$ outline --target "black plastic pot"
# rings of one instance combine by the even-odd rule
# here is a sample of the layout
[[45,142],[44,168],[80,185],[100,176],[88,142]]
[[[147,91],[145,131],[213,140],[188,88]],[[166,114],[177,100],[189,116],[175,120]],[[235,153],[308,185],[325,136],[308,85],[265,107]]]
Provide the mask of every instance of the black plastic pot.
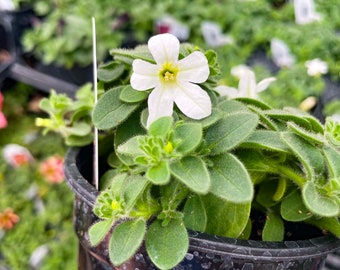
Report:
[[[241,269],[245,270],[288,269],[304,269],[308,270],[319,269],[323,269],[324,263],[328,253],[331,253],[340,247],[340,240],[330,235],[307,240],[279,242],[247,241],[227,238],[195,232],[189,232],[190,244],[189,250],[184,260],[177,266],[173,269]],[[79,240],[79,270],[138,269],[157,269],[151,262],[146,253],[144,246],[142,246],[139,252],[124,265],[114,268],[109,261],[107,248],[108,244],[106,239],[98,247],[91,247],[89,243],[88,232],[88,228],[93,222],[97,220],[92,211],[98,192],[87,179],[92,179],[92,150],[90,146],[83,148],[71,148],[66,155],[64,171],[67,183],[75,194],[74,211],[74,222],[75,230]]]

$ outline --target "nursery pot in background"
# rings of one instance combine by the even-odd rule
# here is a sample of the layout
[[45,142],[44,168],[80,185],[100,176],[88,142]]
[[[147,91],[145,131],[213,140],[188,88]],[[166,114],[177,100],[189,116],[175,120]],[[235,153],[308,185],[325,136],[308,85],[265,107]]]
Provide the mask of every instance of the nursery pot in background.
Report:
[[[235,269],[252,270],[303,269],[310,270],[323,268],[327,255],[340,247],[340,240],[330,235],[305,240],[278,242],[268,242],[249,240],[239,240],[189,231],[190,247],[185,259],[173,269]],[[65,159],[64,172],[67,183],[75,195],[74,208],[74,221],[75,231],[79,240],[78,270],[138,269],[140,270],[157,269],[148,257],[144,245],[128,262],[116,268],[109,262],[108,239],[104,239],[102,243],[92,248],[89,242],[88,229],[98,219],[92,212],[95,201],[99,193],[90,182],[92,178],[92,146],[82,148],[70,148],[67,153]]]

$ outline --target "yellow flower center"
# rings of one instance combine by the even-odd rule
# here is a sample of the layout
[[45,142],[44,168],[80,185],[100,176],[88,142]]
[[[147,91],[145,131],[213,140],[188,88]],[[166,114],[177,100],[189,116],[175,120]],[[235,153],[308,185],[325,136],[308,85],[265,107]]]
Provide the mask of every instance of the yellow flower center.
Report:
[[175,79],[175,78],[174,74],[168,71],[166,71],[166,73],[164,75],[164,80],[167,81],[174,81]]
[[178,72],[178,68],[171,63],[167,62],[168,63],[163,64],[162,69],[160,72],[160,76],[164,81],[165,82],[174,82],[176,80],[176,76]]

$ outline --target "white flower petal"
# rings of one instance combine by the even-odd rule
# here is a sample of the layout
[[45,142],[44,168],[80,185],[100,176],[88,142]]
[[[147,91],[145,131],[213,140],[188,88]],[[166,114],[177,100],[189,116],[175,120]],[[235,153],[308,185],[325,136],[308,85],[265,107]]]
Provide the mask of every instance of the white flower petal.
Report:
[[177,79],[181,81],[187,81],[197,83],[201,83],[205,82],[208,78],[210,73],[207,59],[203,53],[198,51],[195,51],[186,57],[182,59],[178,62],[179,70],[179,72],[177,76]]
[[249,66],[245,65],[237,65],[239,66],[234,66],[231,70],[231,74],[235,77],[240,79],[240,78],[245,75],[244,74],[250,70],[252,69]]
[[239,96],[243,97],[247,97],[256,98],[256,83],[254,71],[248,70],[240,79],[238,87],[239,91]]
[[133,73],[130,79],[131,86],[136,90],[148,90],[148,89],[156,87],[160,83],[159,78],[158,71],[159,73],[159,68],[155,65],[145,61],[138,59],[137,59],[133,61]]
[[276,80],[276,78],[274,77],[270,77],[265,79],[264,79],[257,84],[256,88],[256,92],[258,93],[264,91],[272,82]]
[[221,85],[216,87],[215,88],[214,90],[221,96],[228,96],[230,98],[234,98],[238,97],[239,91],[235,88],[223,85]]
[[167,34],[162,34],[151,37],[148,42],[148,46],[151,53],[157,64],[161,65],[162,64],[166,62],[177,62],[179,53],[180,46],[180,42],[179,41],[174,35],[166,33]]
[[209,95],[202,88],[195,84],[189,83],[182,83],[177,87],[179,87],[176,91],[174,98],[174,100],[178,108],[187,116],[194,119],[201,119],[210,115],[211,113],[211,101]]
[[172,89],[166,88],[162,86],[158,86],[151,92],[148,98],[148,110],[149,114],[147,122],[147,127],[149,127],[151,123],[161,117],[166,116],[172,116],[173,110],[173,93]]

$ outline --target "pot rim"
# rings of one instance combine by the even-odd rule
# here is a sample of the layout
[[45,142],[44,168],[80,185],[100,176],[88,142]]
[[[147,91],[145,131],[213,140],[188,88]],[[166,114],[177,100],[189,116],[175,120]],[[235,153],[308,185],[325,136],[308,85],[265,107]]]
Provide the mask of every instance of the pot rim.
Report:
[[[287,260],[310,258],[323,256],[340,248],[340,240],[331,234],[306,240],[273,242],[256,240],[247,240],[224,237],[188,230],[190,242],[189,250],[195,250],[208,253],[212,252],[221,256],[230,254],[230,250],[232,250],[233,256],[239,258],[244,258],[252,256],[258,256],[260,260],[267,261],[277,259],[286,261]],[[66,181],[71,190],[92,208],[95,204],[96,198],[100,192],[82,176],[77,167],[86,159],[77,157],[82,148],[72,147],[66,153],[64,165],[64,173]]]

